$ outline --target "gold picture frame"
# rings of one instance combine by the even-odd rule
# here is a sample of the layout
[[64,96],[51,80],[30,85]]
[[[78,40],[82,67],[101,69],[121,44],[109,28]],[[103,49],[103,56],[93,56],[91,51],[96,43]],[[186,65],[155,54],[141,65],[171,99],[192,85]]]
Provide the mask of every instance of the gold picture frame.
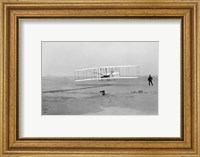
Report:
[[[1,21],[0,28],[1,33],[0,42],[0,133],[0,156],[41,156],[45,155],[58,156],[180,156],[200,156],[200,113],[199,94],[200,54],[200,39],[199,35],[200,31],[199,27],[200,25],[200,0],[106,0],[51,0],[2,0],[0,3],[1,13],[0,17]],[[126,18],[149,19],[181,19],[181,85],[181,138],[90,138],[19,138],[19,61],[19,21],[22,19],[58,19],[72,18],[105,18],[110,19],[115,18],[119,19]]]

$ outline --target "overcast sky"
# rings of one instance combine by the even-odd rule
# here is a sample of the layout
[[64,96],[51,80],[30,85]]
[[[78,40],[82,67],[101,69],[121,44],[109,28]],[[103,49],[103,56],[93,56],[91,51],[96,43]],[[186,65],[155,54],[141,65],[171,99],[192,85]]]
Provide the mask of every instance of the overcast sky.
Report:
[[154,75],[158,75],[158,62],[159,42],[42,42],[42,76],[65,76],[63,75],[70,76],[74,76],[74,70],[78,69],[105,66],[130,65],[140,65],[140,75],[147,75],[151,74]]

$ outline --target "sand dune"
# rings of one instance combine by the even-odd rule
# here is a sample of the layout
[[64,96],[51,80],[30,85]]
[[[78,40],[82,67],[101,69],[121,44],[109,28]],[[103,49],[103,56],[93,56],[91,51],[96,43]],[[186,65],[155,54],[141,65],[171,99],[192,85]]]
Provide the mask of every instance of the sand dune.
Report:
[[[43,78],[42,87],[42,115],[158,115],[158,81],[156,77],[153,78],[154,86],[148,86],[146,77],[140,77],[142,78],[131,80],[127,80],[111,82],[96,82],[77,84],[74,83],[73,79],[69,78]],[[100,93],[101,90],[105,90],[106,93],[104,97]]]

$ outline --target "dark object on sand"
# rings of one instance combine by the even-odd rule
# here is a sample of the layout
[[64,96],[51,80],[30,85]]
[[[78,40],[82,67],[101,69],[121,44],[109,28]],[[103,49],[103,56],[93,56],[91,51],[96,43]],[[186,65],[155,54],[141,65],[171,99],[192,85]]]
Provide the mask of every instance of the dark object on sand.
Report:
[[103,90],[99,92],[102,94],[103,97],[105,94],[105,90]]
[[151,84],[153,87],[153,81],[152,83],[153,78],[150,74],[148,78],[149,83],[149,87]]

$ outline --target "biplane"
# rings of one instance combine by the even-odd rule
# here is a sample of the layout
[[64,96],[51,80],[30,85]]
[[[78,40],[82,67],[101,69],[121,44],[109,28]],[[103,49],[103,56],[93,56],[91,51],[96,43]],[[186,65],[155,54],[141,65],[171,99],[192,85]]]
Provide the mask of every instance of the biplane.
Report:
[[124,65],[120,66],[106,66],[90,68],[82,69],[75,70],[74,73],[75,82],[86,81],[90,81],[94,80],[101,81],[107,80],[105,81],[120,79],[131,79],[138,78],[140,70],[138,65]]

